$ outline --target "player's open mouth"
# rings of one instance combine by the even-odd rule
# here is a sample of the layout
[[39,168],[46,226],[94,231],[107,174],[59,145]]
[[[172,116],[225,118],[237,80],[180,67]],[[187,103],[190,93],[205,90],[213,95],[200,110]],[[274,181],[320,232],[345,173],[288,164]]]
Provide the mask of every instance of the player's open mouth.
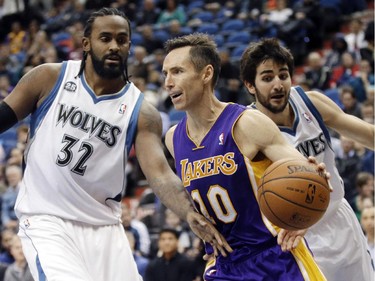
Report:
[[277,94],[279,95],[275,95],[270,98],[272,99],[280,99],[284,98],[284,95],[282,94]]
[[118,56],[110,56],[106,58],[107,61],[111,63],[118,63],[120,61],[120,57]]
[[181,93],[177,93],[170,95],[170,96],[172,100],[177,98],[183,94]]

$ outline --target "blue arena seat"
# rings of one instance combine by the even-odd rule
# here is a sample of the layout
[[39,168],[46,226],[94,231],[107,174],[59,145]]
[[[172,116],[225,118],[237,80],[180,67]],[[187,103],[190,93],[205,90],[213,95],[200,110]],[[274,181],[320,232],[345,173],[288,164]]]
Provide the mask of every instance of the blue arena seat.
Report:
[[231,61],[234,62],[238,62],[240,60],[243,53],[248,46],[248,44],[242,44],[238,46],[233,49],[231,53]]
[[224,35],[228,35],[233,32],[237,32],[243,30],[245,27],[244,21],[243,21],[239,19],[230,19],[222,23],[221,32]]
[[205,23],[209,23],[213,21],[214,20],[214,16],[211,12],[207,11],[201,11],[197,13],[192,17],[195,19],[199,19],[203,22]]
[[219,31],[219,26],[215,23],[204,23],[199,26],[198,26],[196,31],[198,32],[205,33],[209,34],[214,35]]
[[247,31],[238,31],[240,32],[236,32],[229,34],[224,45],[225,47],[229,48],[233,48],[240,45],[249,44],[251,40],[251,36],[249,32]]

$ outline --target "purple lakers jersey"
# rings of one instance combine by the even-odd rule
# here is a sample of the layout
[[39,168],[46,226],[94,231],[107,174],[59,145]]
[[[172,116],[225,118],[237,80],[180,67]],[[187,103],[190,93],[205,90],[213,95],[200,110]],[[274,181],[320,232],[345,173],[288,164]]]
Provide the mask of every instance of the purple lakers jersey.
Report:
[[176,127],[173,138],[176,167],[178,174],[181,178],[185,187],[193,198],[199,211],[217,225],[217,229],[222,233],[232,247],[236,248],[246,245],[251,248],[255,248],[276,236],[266,226],[259,209],[256,197],[257,183],[264,170],[271,162],[267,159],[257,162],[252,162],[242,154],[233,138],[233,127],[239,117],[247,108],[229,103],[213,126],[204,138],[199,146],[194,143],[187,133],[186,118]]
[[[326,280],[315,263],[311,254],[303,240],[292,252],[283,252],[276,239],[278,228],[273,225],[261,214],[256,197],[258,185],[265,170],[272,162],[265,157],[256,157],[257,161],[249,159],[242,154],[233,137],[233,129],[237,121],[245,111],[245,107],[235,104],[228,104],[200,144],[196,144],[189,135],[185,117],[175,128],[173,140],[176,169],[185,187],[190,194],[200,212],[213,222],[218,230],[234,250],[228,257],[219,256],[207,264],[204,276],[206,281],[229,280],[256,280],[303,281],[301,280],[319,281]],[[207,243],[206,248],[207,253],[213,253],[211,248]]]

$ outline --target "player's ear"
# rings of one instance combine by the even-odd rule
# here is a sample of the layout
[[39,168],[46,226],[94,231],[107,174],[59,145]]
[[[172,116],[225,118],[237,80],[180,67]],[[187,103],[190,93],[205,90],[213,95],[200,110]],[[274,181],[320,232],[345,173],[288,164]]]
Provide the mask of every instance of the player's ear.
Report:
[[254,86],[249,82],[248,81],[244,81],[244,84],[247,89],[250,93],[250,94],[255,95],[256,91]]
[[214,70],[213,66],[209,64],[209,65],[206,66],[203,71],[203,79],[205,83],[211,83],[213,76]]
[[91,47],[89,39],[87,37],[83,37],[82,39],[82,43],[83,51],[87,52],[89,51]]

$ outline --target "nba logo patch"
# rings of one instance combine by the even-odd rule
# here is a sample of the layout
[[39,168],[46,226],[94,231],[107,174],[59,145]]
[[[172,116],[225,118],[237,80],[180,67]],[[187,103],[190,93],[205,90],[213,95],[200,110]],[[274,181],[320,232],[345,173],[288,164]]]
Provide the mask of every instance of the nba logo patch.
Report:
[[219,145],[223,145],[224,143],[224,133],[221,133],[219,137]]
[[121,105],[118,112],[121,114],[124,114],[126,110],[126,104],[121,104]]
[[302,115],[307,122],[310,123],[312,120],[312,118],[309,113],[305,112],[303,112]]
[[27,219],[23,221],[24,227],[27,228],[31,225],[30,224],[28,220],[29,219]]

